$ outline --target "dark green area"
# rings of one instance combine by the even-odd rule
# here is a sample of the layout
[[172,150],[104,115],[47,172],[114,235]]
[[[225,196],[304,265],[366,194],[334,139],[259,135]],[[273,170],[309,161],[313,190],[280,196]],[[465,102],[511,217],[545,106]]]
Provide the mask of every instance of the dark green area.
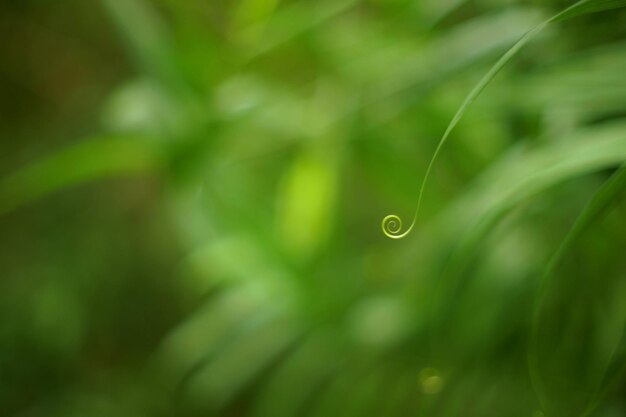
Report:
[[64,416],[441,417],[616,417],[626,415],[626,194],[623,165],[626,160],[626,11],[623,0],[591,0],[561,15],[514,55],[469,108],[444,145],[426,187],[420,216],[413,232],[403,240],[388,240],[379,229],[382,217],[394,213],[409,224],[424,173],[441,136],[466,96],[494,64],[525,33],[573,4],[565,1],[473,0],[99,0],[18,0],[0,4],[0,416]]

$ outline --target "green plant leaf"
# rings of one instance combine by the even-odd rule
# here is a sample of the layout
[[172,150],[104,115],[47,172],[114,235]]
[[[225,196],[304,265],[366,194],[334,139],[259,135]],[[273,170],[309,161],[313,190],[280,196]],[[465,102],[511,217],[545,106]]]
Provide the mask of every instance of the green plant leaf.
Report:
[[[608,387],[611,377],[610,369],[614,366],[626,323],[626,309],[623,304],[626,297],[626,287],[620,274],[613,276],[598,271],[592,282],[572,282],[565,273],[557,278],[555,273],[576,242],[607,212],[626,189],[626,165],[623,165],[596,193],[579,216],[546,266],[535,302],[535,308],[529,350],[529,368],[536,393],[550,415],[589,415],[595,408]],[[564,303],[570,304],[570,309],[575,310],[566,321],[558,320],[560,314],[568,309],[557,310]],[[584,338],[571,345],[577,328],[584,334]],[[587,376],[579,380],[568,376],[569,372]],[[585,346],[580,351],[571,346]],[[592,328],[587,327],[591,322],[595,323]],[[555,378],[557,372],[562,378]]]
[[[448,247],[457,245],[457,249],[450,262],[454,263],[461,258],[470,258],[475,255],[475,247],[498,219],[518,204],[564,181],[604,169],[618,166],[626,160],[626,124],[621,121],[579,130],[545,144],[531,148],[518,147],[505,154],[471,184],[463,195],[458,198],[431,223],[424,227],[424,239],[431,239],[436,246]],[[406,258],[414,258],[414,248],[407,248]]]
[[[454,327],[467,314],[462,311],[460,301],[476,295],[467,291],[468,265],[477,258],[481,246],[488,234],[498,222],[517,205],[567,180],[620,165],[626,161],[626,124],[617,122],[601,127],[595,126],[569,135],[565,138],[529,150],[515,149],[503,157],[475,181],[457,201],[439,215],[435,221],[425,225],[416,242],[423,250],[417,251],[416,246],[410,245],[403,251],[404,260],[398,259],[399,268],[405,269],[418,268],[429,276],[439,277],[428,291],[421,288],[420,293],[432,293],[423,305],[431,310],[428,314],[434,321],[441,320]],[[415,259],[415,252],[420,252],[420,259]]]
[[129,55],[138,66],[164,84],[179,92],[186,92],[187,87],[183,77],[183,74],[177,66],[178,60],[175,55],[173,45],[164,21],[153,6],[144,0],[101,0],[105,8],[109,13],[113,21],[117,26],[124,42]]
[[0,180],[0,214],[13,210],[25,204],[57,191],[74,185],[93,180],[107,177],[147,172],[158,170],[162,163],[154,148],[133,137],[104,137],[86,141],[47,157],[43,158],[7,177]]
[[551,22],[556,22],[561,21],[578,16],[586,14],[609,10],[619,8],[626,6],[626,0],[584,0],[577,3],[550,19]]

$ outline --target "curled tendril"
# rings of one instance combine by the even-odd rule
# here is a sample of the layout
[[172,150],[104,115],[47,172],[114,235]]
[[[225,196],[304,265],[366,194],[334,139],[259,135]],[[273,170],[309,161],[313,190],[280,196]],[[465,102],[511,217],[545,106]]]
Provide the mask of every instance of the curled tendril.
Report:
[[408,235],[416,224],[425,188],[431,173],[434,164],[443,146],[449,137],[451,132],[461,119],[469,107],[504,66],[518,53],[520,49],[549,24],[590,12],[605,10],[618,7],[624,7],[624,1],[580,0],[568,8],[539,24],[525,34],[508,50],[497,61],[467,95],[451,120],[439,142],[431,158],[421,184],[414,216],[411,225],[402,233],[402,221],[397,215],[387,215],[382,222],[383,233],[390,238],[399,239]]
[[382,221],[382,230],[385,235],[390,238],[395,239],[400,239],[404,237],[409,234],[412,229],[414,224],[412,223],[406,231],[402,232],[402,227],[403,223],[400,217],[396,215],[387,215]]
[[389,238],[400,239],[408,235],[412,230],[417,220],[425,188],[431,173],[434,164],[443,146],[449,137],[451,132],[461,119],[469,107],[497,74],[518,52],[523,46],[546,26],[553,22],[578,15],[583,9],[596,1],[594,0],[580,0],[580,1],[558,14],[538,25],[529,31],[516,42],[489,70],[483,77],[473,88],[465,98],[448,125],[435,150],[431,158],[422,181],[418,197],[414,216],[411,224],[406,231],[401,232],[402,226],[402,221],[397,215],[389,215],[384,218],[382,224],[383,233]]

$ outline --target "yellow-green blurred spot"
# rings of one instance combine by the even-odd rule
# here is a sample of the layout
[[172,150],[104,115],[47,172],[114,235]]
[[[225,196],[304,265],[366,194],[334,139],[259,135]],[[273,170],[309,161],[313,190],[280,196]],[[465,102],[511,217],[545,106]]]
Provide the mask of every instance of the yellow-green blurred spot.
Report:
[[284,175],[283,182],[278,195],[278,204],[279,216],[277,220],[278,234],[286,249],[296,257],[306,257],[314,253],[317,249],[327,238],[332,220],[336,196],[336,172],[334,164],[330,159],[314,152],[305,152],[296,158],[292,165]]
[[443,389],[444,381],[439,372],[439,371],[433,368],[424,368],[419,375],[419,379],[424,393],[431,395],[439,393]]

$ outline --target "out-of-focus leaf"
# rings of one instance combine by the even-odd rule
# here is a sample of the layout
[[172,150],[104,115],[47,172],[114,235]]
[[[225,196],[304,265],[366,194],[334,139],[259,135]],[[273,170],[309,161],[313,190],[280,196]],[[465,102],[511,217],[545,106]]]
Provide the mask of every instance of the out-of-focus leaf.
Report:
[[240,287],[226,290],[217,296],[176,327],[162,342],[152,361],[153,367],[167,376],[169,386],[173,387],[183,381],[186,375],[199,365],[212,359],[223,346],[231,341],[241,329],[241,325],[253,317],[262,315],[263,309],[262,301],[256,293]]
[[[279,0],[245,0],[241,2],[236,10],[233,20],[233,24],[236,35],[240,38],[237,40],[247,43],[254,41],[262,35],[267,26],[268,21],[278,5]],[[240,29],[248,29],[245,33],[246,37],[241,37]],[[248,30],[253,25],[255,30]]]
[[[577,282],[564,276],[555,277],[555,272],[574,244],[612,204],[619,195],[624,193],[626,182],[626,167],[623,166],[600,188],[580,215],[547,265],[536,300],[533,328],[529,349],[529,364],[535,389],[547,412],[556,416],[587,415],[593,411],[610,381],[609,368],[613,366],[626,324],[626,287],[622,281],[626,276],[617,274],[613,277],[599,271],[592,282]],[[568,309],[572,312],[565,317],[558,316]]]
[[595,219],[608,209],[615,198],[623,189],[626,184],[626,167],[622,166],[602,187],[593,197],[572,227],[545,269],[543,277],[544,277],[543,285],[550,284],[545,280],[549,280],[564,255],[578,237],[592,224]]
[[40,160],[7,177],[0,180],[0,214],[15,209],[22,205],[64,188],[88,181],[107,177],[157,171],[162,165],[162,161],[155,149],[140,138],[132,137],[105,137],[86,141]]
[[[563,181],[617,165],[626,161],[626,125],[618,122],[578,132],[569,136],[568,140],[558,141],[527,151],[516,149],[505,156],[479,178],[475,182],[466,193],[427,227],[421,228],[419,245],[423,248],[421,256],[416,260],[414,247],[407,247],[404,261],[398,264],[398,268],[415,268],[437,276],[437,280],[431,279],[427,290],[421,289],[421,293],[431,294],[423,303],[421,311],[432,309],[428,314],[439,320],[448,320],[451,326],[461,318],[460,300],[477,295],[463,290],[468,265],[476,256],[481,243],[497,221],[518,204]],[[444,248],[455,248],[445,260],[440,257]],[[452,344],[441,340],[448,348]],[[440,276],[444,264],[445,272]]]
[[[408,34],[397,34],[398,40],[391,41],[387,32],[380,28],[364,26],[355,22],[354,27],[344,24],[323,33],[326,52],[337,64],[339,71],[350,79],[362,83],[364,91],[363,106],[375,106],[380,101],[396,98],[400,92],[411,91],[411,100],[406,104],[402,102],[395,104],[401,106],[398,111],[404,110],[432,86],[460,70],[465,69],[486,57],[500,52],[517,39],[530,27],[537,24],[542,16],[534,10],[519,8],[472,19],[437,35],[427,43]],[[358,33],[362,42],[353,42],[354,32]],[[491,33],[498,33],[498,37],[490,37]]]
[[592,49],[559,59],[524,78],[514,89],[513,95],[517,98],[516,103],[521,105],[525,111],[541,111],[544,115],[545,129],[548,135],[560,136],[585,123],[596,120],[607,114],[618,114],[622,111],[626,97],[626,78],[621,75],[626,72],[626,44],[618,42],[613,44]]
[[480,240],[483,235],[503,213],[522,201],[564,180],[620,164],[626,160],[626,124],[619,122],[603,125],[605,126],[586,129],[569,135],[568,140],[559,141],[525,152],[520,149],[516,149],[503,157],[478,179],[465,195],[458,200],[441,218],[441,224],[449,232],[445,234],[456,241],[461,231],[472,231],[466,235],[460,248],[461,253]]
[[167,27],[153,6],[145,0],[102,0],[102,2],[111,15],[113,20],[117,25],[126,43],[130,55],[143,70],[168,86],[173,88],[179,92],[186,91],[186,81],[182,79],[183,74],[176,66],[177,60],[173,50],[173,46],[167,32]]
[[[268,378],[260,391],[259,399],[255,401],[253,416],[258,417],[294,417],[298,416],[315,402],[319,393],[325,386],[330,378],[336,374],[341,358],[342,350],[335,335],[331,335],[323,330],[317,330],[304,340],[296,350],[288,356]],[[284,381],[293,381],[287,386]]]
[[[249,56],[250,59],[256,58],[269,52],[302,34],[326,22],[330,19],[354,6],[359,1],[355,0],[334,0],[332,1],[320,1],[315,3],[297,2],[288,5],[275,13],[271,27],[268,27],[263,37],[257,46],[251,49]],[[255,33],[259,31],[258,27],[252,26],[247,30],[251,33]],[[251,37],[244,32],[241,32],[244,37]]]
[[211,360],[203,364],[191,375],[182,395],[183,404],[197,410],[218,410],[226,406],[247,388],[283,354],[290,345],[296,341],[300,331],[285,320],[267,315],[259,315],[245,323],[244,330],[228,345]]
[[550,20],[555,22],[564,20],[586,14],[619,8],[626,6],[626,0],[582,0],[555,16]]

